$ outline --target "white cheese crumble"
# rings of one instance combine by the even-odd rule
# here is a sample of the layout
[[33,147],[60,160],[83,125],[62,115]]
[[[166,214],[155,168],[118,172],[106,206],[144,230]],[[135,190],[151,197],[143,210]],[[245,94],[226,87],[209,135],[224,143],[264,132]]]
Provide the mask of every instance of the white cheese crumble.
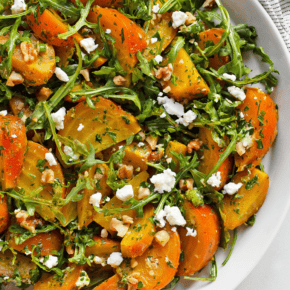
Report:
[[13,138],[17,138],[17,135],[14,134],[10,136]]
[[18,14],[24,12],[26,9],[27,11],[27,5],[26,5],[24,0],[14,0],[14,4],[11,6],[11,10],[12,14]]
[[79,154],[73,152],[72,148],[66,145],[65,145],[63,149],[64,154],[70,157],[71,157],[72,160],[78,160],[80,156]]
[[66,111],[65,107],[60,108],[57,112],[51,114],[51,116],[53,120],[56,124],[55,125],[57,130],[65,129],[64,128],[64,121],[66,113]]
[[221,183],[221,174],[219,171],[215,173],[211,175],[211,176],[207,181],[207,183],[213,187],[219,187]]
[[6,276],[4,277],[3,278],[4,282],[5,281],[10,279],[10,277]]
[[158,64],[162,62],[163,61],[163,57],[160,55],[156,55],[154,59],[155,59]]
[[164,219],[166,215],[165,211],[163,209],[161,210],[155,215],[154,220],[158,221],[158,227],[164,228],[163,227],[165,226],[166,222]]
[[235,86],[230,86],[232,87],[228,87],[228,92],[237,99],[241,101],[243,101],[246,97],[244,90]]
[[197,117],[197,114],[191,110],[190,110],[186,112],[183,116],[176,120],[176,123],[184,125],[185,127],[189,126],[189,124],[193,122]]
[[160,118],[165,118],[166,117],[166,113],[164,111],[160,116]]
[[175,179],[176,173],[172,171],[172,170],[168,168],[161,173],[159,174],[153,175],[150,180],[154,185],[154,190],[158,192],[158,193],[162,193],[171,191],[174,187],[175,183]]
[[102,229],[101,234],[102,239],[103,238],[107,238],[108,236],[108,231],[106,229]]
[[134,193],[132,185],[125,185],[123,188],[119,189],[117,189],[116,196],[119,200],[125,201],[133,197],[134,197]]
[[182,25],[184,25],[188,17],[185,12],[179,11],[175,11],[174,13],[173,11],[172,18],[172,27],[176,29],[177,28]]
[[240,112],[240,118],[242,118],[243,120],[244,116],[243,112]]
[[242,140],[243,141],[241,141],[244,148],[248,148],[252,146],[253,142],[253,137],[251,134],[250,136],[248,132],[246,135]]
[[55,69],[55,74],[56,76],[60,81],[67,82],[69,81],[69,77],[68,76],[61,68],[57,67]]
[[236,81],[236,76],[234,74],[230,74],[224,73],[223,76],[224,78],[232,81]]
[[111,254],[107,260],[107,264],[111,265],[113,267],[118,267],[123,261],[122,253],[119,252],[115,252]]
[[243,183],[237,183],[237,184],[233,182],[231,182],[229,183],[224,186],[224,190],[222,192],[223,194],[227,194],[232,195],[236,193],[243,185]]
[[86,38],[80,41],[81,48],[82,46],[86,51],[89,54],[93,51],[97,49],[98,48],[98,44],[95,44],[95,40],[91,37],[87,38]]
[[192,229],[193,228],[186,227],[187,232],[186,235],[186,236],[190,236],[195,237],[197,234],[196,230]]
[[45,156],[45,158],[48,162],[50,166],[54,166],[57,165],[57,162],[53,154],[49,152],[50,153],[46,153]]
[[90,283],[90,277],[89,279],[88,275],[86,271],[81,271],[80,277],[78,279],[75,285],[78,289],[79,287],[79,289],[89,285]]
[[158,38],[156,37],[152,38],[151,39],[151,44],[153,44],[157,42],[158,40]]
[[158,95],[160,97],[161,97],[165,94],[163,92],[159,92]]
[[89,203],[93,205],[93,206],[100,207],[100,203],[102,198],[102,193],[98,192],[90,196]]
[[104,258],[98,257],[100,256],[95,256],[93,260],[95,264],[96,264],[100,265],[105,266],[105,263]]
[[186,225],[186,221],[182,215],[179,208],[177,206],[169,207],[171,206],[166,206],[165,205],[164,210],[166,214],[166,218],[170,225],[172,226],[176,225],[177,226],[184,226]]
[[184,106],[181,104],[177,102],[176,102],[172,99],[165,96],[166,97],[157,97],[157,99],[158,103],[163,105],[167,113],[171,115],[175,115],[180,118],[181,117],[184,115]]
[[145,144],[146,143],[140,142],[136,145],[139,147],[143,147]]
[[85,126],[81,123],[80,122],[78,129],[77,127],[77,131],[82,131],[84,127]]
[[177,232],[177,228],[176,227],[172,227],[171,230],[171,231],[176,232]]
[[159,3],[158,3],[152,7],[152,12],[154,13],[158,13],[158,12],[160,9]]
[[43,257],[38,260],[46,266],[46,267],[50,269],[56,266],[57,266],[58,262],[58,258],[57,256],[49,255],[48,258],[48,260],[44,262],[44,257]]
[[107,34],[111,34],[111,29],[106,29],[105,33]]
[[8,112],[7,110],[3,110],[1,111],[0,112],[0,116],[5,116],[9,113]]

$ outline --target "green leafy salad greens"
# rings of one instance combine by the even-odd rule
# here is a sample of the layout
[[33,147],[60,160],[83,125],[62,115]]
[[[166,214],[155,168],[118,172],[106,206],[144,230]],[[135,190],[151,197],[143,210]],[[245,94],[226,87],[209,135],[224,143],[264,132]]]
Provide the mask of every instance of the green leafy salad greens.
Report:
[[[218,246],[226,250],[232,238],[231,245],[223,265],[227,263],[233,252],[238,235],[238,225],[254,225],[257,208],[261,206],[266,195],[268,178],[260,161],[276,138],[277,107],[269,98],[278,82],[273,60],[256,43],[258,35],[254,27],[244,23],[233,25],[228,12],[220,0],[106,0],[1,0],[0,7],[0,178],[1,183],[0,256],[0,284],[13,283],[23,289],[35,284],[41,289],[97,289],[103,283],[116,289],[174,289],[182,276],[186,279],[198,281],[214,281],[217,277],[218,264],[214,256]],[[265,64],[266,71],[256,75],[244,60],[252,55]],[[194,275],[209,263],[209,273]],[[256,195],[260,202],[253,211],[251,205]],[[258,83],[263,90],[249,87]]]

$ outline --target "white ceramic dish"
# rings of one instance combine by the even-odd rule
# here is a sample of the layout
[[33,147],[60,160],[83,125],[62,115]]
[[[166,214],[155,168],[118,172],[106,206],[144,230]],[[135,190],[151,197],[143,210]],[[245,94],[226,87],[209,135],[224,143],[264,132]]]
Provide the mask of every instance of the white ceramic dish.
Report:
[[[217,255],[218,271],[217,281],[208,283],[202,282],[191,282],[182,280],[176,290],[186,289],[189,290],[232,290],[236,288],[254,268],[267,250],[267,249],[274,238],[285,217],[290,205],[290,199],[288,182],[290,175],[290,154],[286,153],[290,142],[290,134],[287,134],[289,129],[290,101],[288,94],[290,90],[290,55],[282,38],[272,20],[258,1],[259,0],[224,0],[223,3],[229,12],[233,23],[246,23],[255,27],[258,33],[258,45],[263,47],[266,53],[270,56],[275,63],[275,67],[280,73],[279,78],[279,85],[274,91],[271,96],[279,107],[279,113],[278,136],[274,145],[263,161],[266,171],[270,177],[270,188],[265,203],[258,213],[254,227],[239,231],[238,238],[233,255],[225,267],[220,267],[227,253],[220,249]],[[260,64],[255,59],[249,58],[248,63],[255,73],[260,73],[261,69],[265,70],[266,66]],[[206,270],[201,274],[205,275],[209,272]]]
[[[224,0],[223,3],[229,11],[233,24],[246,23],[256,27],[258,34],[258,45],[263,47],[266,53],[270,55],[275,64],[275,68],[280,72],[279,79],[279,85],[274,91],[272,95],[275,101],[279,106],[279,118],[278,137],[274,145],[263,161],[265,168],[271,179],[269,192],[266,200],[259,212],[254,227],[239,231],[238,238],[234,252],[229,262],[225,267],[221,267],[221,263],[225,258],[227,253],[220,249],[217,255],[218,271],[218,279],[214,282],[192,282],[183,280],[179,284],[176,290],[193,290],[197,289],[204,290],[234,290],[241,282],[253,269],[266,251],[276,234],[283,220],[290,205],[290,196],[287,191],[289,187],[287,183],[290,178],[290,154],[286,153],[290,142],[290,134],[287,134],[290,125],[288,118],[290,115],[290,97],[287,96],[290,89],[290,55],[277,29],[269,16],[257,0]],[[250,67],[254,69],[254,73],[256,74],[266,70],[267,66],[259,63],[256,59],[249,58],[248,63]],[[6,289],[13,290],[18,288],[10,285]],[[205,269],[201,275],[206,275],[208,271]]]

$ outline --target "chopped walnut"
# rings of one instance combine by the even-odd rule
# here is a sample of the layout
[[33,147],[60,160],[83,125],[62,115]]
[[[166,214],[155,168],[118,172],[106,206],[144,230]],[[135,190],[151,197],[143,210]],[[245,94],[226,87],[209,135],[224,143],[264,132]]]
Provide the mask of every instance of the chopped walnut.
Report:
[[80,71],[80,74],[84,77],[85,81],[90,82],[90,77],[89,70],[88,69],[84,69]]
[[138,194],[138,199],[140,200],[145,198],[149,196],[150,194],[150,190],[148,188],[144,187],[139,187]]
[[124,77],[119,75],[120,76],[115,76],[113,79],[114,84],[119,86],[123,86],[125,85],[127,81],[125,77],[124,79]]
[[123,223],[126,224],[133,224],[134,223],[134,219],[132,217],[125,215],[123,215],[122,218]]
[[144,141],[146,136],[145,137],[145,133],[142,131],[141,131],[137,134],[141,137],[141,141]]
[[43,225],[43,220],[34,216],[30,216],[27,211],[21,210],[19,210],[15,212],[16,214],[16,220],[19,225],[20,223],[20,226],[32,232],[33,233],[35,233],[35,229],[37,225]]
[[148,257],[147,257],[145,261],[146,265],[149,269],[157,269],[159,266],[159,260],[157,258],[153,258],[152,256]]
[[110,229],[113,231],[117,231],[117,236],[122,237],[124,237],[127,232],[129,228],[129,225],[124,225],[123,222],[115,218],[112,218],[112,219],[110,223]]
[[152,150],[155,150],[157,145],[158,140],[158,136],[154,136],[148,135],[150,136],[147,136],[145,140],[146,140],[146,141],[149,145]]
[[[101,180],[105,172],[105,171],[104,167],[98,167],[98,170],[97,168],[96,172],[94,176],[94,179],[99,180]],[[101,172],[101,173],[99,172],[100,170]]]
[[169,93],[171,91],[171,87],[169,86],[168,86],[164,88],[163,91],[165,93]]
[[164,154],[164,150],[159,149],[161,150],[151,152],[148,158],[148,161],[151,161],[155,162],[161,159],[162,158]]
[[158,69],[155,74],[156,78],[159,79],[163,79],[163,81],[169,81],[171,78],[173,70],[173,66],[170,62],[166,67],[162,67],[158,68]]
[[129,283],[134,285],[138,283],[138,278],[140,277],[140,273],[136,272],[134,273],[133,273],[127,277],[127,280]]
[[6,83],[7,86],[14,87],[16,85],[20,84],[24,82],[24,79],[22,75],[18,73],[17,73],[14,71],[12,71]]
[[43,171],[41,177],[41,183],[44,184],[53,184],[55,179],[54,172],[54,171],[50,169],[47,169]]
[[50,89],[45,87],[43,87],[36,93],[36,97],[39,102],[43,102],[47,100],[53,93],[54,92]]
[[244,147],[242,142],[238,142],[236,145],[236,150],[239,156],[242,156],[246,151],[245,147]]
[[123,179],[131,179],[133,175],[133,171],[134,169],[132,165],[127,165],[121,164],[119,169],[118,170],[117,174],[118,178]]
[[154,237],[155,237],[155,239],[160,245],[164,247],[168,242],[170,238],[169,234],[164,230],[160,230],[162,231],[157,232]]
[[138,264],[139,263],[135,260],[137,259],[132,258],[130,262],[130,264],[131,268],[135,268]]
[[73,255],[74,254],[74,250],[71,244],[70,244],[66,246],[66,251],[69,255]]
[[190,25],[196,22],[196,18],[192,13],[188,12],[186,12],[186,14],[188,17],[186,21],[185,20],[185,25],[189,26]]
[[24,57],[24,61],[27,63],[31,63],[31,62],[35,61],[38,56],[38,52],[37,50],[31,42],[29,42],[25,41],[21,43],[20,46],[21,51]]
[[202,144],[202,143],[203,142],[198,139],[194,139],[194,140],[188,143],[187,146],[187,151],[188,153],[192,153],[194,149],[195,150],[199,150]]
[[212,8],[215,4],[215,0],[206,0],[202,6],[204,8]]
[[194,180],[192,179],[185,179],[187,180],[181,179],[179,182],[179,186],[181,190],[185,191],[193,189]]

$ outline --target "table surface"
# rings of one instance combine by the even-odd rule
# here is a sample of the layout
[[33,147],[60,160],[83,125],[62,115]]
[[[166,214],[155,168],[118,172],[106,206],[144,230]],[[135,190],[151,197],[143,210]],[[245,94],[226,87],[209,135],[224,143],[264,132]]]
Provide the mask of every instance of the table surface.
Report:
[[289,273],[290,267],[289,263],[290,253],[290,228],[289,224],[290,218],[290,209],[279,231],[271,245],[261,260],[258,264],[250,274],[235,290],[274,290],[272,289],[286,290],[290,289],[289,282]]

